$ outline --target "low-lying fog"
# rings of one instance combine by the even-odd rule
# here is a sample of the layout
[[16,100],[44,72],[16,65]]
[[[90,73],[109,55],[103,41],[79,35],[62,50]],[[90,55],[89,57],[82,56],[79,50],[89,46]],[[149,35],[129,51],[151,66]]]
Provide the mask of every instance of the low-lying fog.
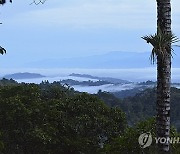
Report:
[[[87,74],[100,77],[111,77],[130,81],[136,83],[125,84],[121,84],[115,85],[111,84],[107,84],[99,86],[85,86],[77,85],[73,86],[74,89],[83,92],[95,93],[99,90],[105,91],[109,91],[111,92],[124,90],[131,89],[137,86],[136,82],[141,82],[149,80],[156,81],[156,68],[144,68],[142,69],[36,69],[6,70],[2,70],[3,75],[4,74],[10,74],[14,73],[23,72],[38,73],[46,76],[47,77],[32,79],[25,79],[17,80],[18,82],[35,83],[40,83],[45,80],[48,80],[50,83],[54,81],[58,81],[67,79],[71,79],[79,81],[86,81],[90,80],[92,81],[96,81],[98,80],[94,79],[79,77],[69,76],[69,74],[74,73],[83,74]],[[180,68],[173,68],[172,71],[172,81],[178,83],[180,83]]]

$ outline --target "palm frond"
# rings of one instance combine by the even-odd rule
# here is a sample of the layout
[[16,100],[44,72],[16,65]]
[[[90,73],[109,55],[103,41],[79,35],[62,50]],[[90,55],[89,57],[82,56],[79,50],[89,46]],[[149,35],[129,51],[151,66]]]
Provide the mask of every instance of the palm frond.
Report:
[[172,44],[176,43],[180,41],[179,38],[172,33],[169,34],[163,33],[159,30],[158,33],[157,33],[153,35],[147,35],[140,38],[144,39],[147,43],[150,43],[153,47],[150,58],[153,64],[156,60],[157,56],[159,56],[163,59],[166,53],[169,52],[171,53],[169,53],[172,57],[171,50],[173,53],[173,48],[171,47],[171,43]]
[[0,45],[0,54],[2,54],[2,55],[6,53],[6,50],[2,47]]
[[153,65],[156,61],[156,52],[154,48],[153,47],[150,57],[150,59]]

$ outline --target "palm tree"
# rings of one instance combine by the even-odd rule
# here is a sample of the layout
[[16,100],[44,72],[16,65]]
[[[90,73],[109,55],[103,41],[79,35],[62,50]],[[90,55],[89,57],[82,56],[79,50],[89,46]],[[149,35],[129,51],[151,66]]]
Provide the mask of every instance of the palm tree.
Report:
[[[169,137],[170,127],[170,89],[171,69],[171,57],[172,57],[171,53],[173,49],[171,48],[171,44],[178,42],[179,40],[174,34],[170,33],[163,33],[158,27],[158,31],[159,32],[154,35],[147,36],[141,37],[145,40],[153,46],[153,47],[151,55],[151,59],[153,63],[157,60],[157,108],[156,106],[157,112],[157,117],[156,121],[157,129],[157,137],[163,137],[167,138]],[[160,142],[159,146],[159,150],[164,153],[165,152],[169,151],[169,143],[161,144]]]
[[[165,47],[160,50],[163,54],[163,56],[159,55],[157,55],[157,108],[156,106],[157,114],[156,122],[157,132],[157,137],[163,137],[168,138],[170,134],[170,97],[171,77],[171,43],[174,43],[169,40],[169,42],[167,42],[167,46],[163,46]],[[157,34],[161,33],[165,35],[172,35],[171,30],[171,0],[157,0],[157,23],[158,27],[157,30]],[[168,152],[170,151],[169,147],[169,143],[165,143],[163,144],[159,143],[158,145],[159,149],[160,152],[165,153],[163,152]]]
[[[162,137],[169,138],[170,132],[170,98],[171,76],[171,63],[172,51],[171,44],[177,42],[178,42],[178,38],[174,35],[172,34],[171,29],[171,1],[169,0],[156,0],[157,2],[157,34],[143,37],[141,37],[153,46],[151,57],[152,61],[153,59],[153,64],[156,60],[157,62],[157,108],[156,106],[157,114],[156,122],[157,132],[157,137]],[[161,143],[158,144],[159,153],[166,153],[170,151],[169,144],[167,142],[163,144]]]

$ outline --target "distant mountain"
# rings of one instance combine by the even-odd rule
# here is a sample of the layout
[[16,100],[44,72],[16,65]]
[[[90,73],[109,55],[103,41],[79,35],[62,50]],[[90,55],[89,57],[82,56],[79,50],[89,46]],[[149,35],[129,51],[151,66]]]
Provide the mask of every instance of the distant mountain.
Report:
[[68,76],[80,77],[92,79],[95,79],[104,81],[114,84],[123,84],[132,83],[130,82],[129,81],[120,79],[108,77],[101,77],[93,76],[86,74],[77,74],[73,73]]
[[81,74],[73,73],[68,76],[80,77],[94,79],[98,79],[99,77],[94,76],[86,74]]
[[151,67],[151,64],[149,59],[150,53],[147,52],[145,53],[125,52],[115,51],[114,52],[110,52],[106,54],[89,56],[85,57],[66,58],[52,59],[46,59],[38,61],[28,63],[23,65],[23,66],[30,67],[37,67],[41,68],[45,66],[47,68],[51,68],[55,67],[62,68],[96,68],[100,69],[105,68],[109,69],[116,68],[134,68]]
[[[135,52],[111,51],[113,52],[105,53],[107,54],[80,57],[68,58],[47,59],[27,63],[22,66],[28,67],[51,68],[83,68],[102,69],[111,69],[130,68],[143,68],[155,66],[151,64],[150,57],[150,51],[148,52],[143,52],[139,53]],[[180,67],[180,57],[179,50],[177,47],[175,50],[176,55],[173,56],[172,66],[175,67]]]
[[3,76],[3,78],[10,79],[28,79],[39,78],[46,77],[40,74],[34,73],[30,73],[26,72],[24,73],[18,73],[10,74]]

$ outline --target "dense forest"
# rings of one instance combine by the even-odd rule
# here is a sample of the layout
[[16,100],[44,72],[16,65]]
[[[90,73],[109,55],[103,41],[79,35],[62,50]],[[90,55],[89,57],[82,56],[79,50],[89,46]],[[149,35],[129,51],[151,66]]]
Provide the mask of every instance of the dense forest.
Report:
[[44,82],[39,85],[31,84],[24,84],[26,83],[19,84],[12,80],[7,80],[5,79],[0,82],[0,130],[1,134],[0,141],[1,139],[0,145],[2,153],[7,154],[11,154],[16,153],[21,154],[40,154],[51,153],[55,154],[64,153],[96,153],[99,148],[103,146],[104,140],[110,141],[113,138],[123,133],[126,127],[125,115],[119,108],[110,108],[104,104],[101,100],[94,96],[84,93],[77,93],[68,87],[62,86],[58,83],[55,82],[52,84]]
[[[155,134],[155,122],[154,118],[146,119],[148,117],[152,117],[151,114],[146,113],[145,108],[148,107],[142,103],[148,101],[146,100],[141,100],[142,104],[139,104],[138,108],[135,107],[142,94],[139,94],[135,97],[131,97],[121,100],[110,94],[102,92],[97,95],[92,95],[85,93],[76,92],[70,87],[66,85],[62,85],[58,82],[50,83],[47,81],[40,84],[28,84],[22,83],[20,84],[13,80],[2,79],[0,83],[0,150],[2,154],[48,154],[71,153],[75,154],[110,153],[120,153],[124,154],[128,153],[141,153],[145,150],[146,153],[150,153],[157,150],[155,144],[145,149],[140,148],[137,140],[140,134],[145,131],[151,131],[154,136]],[[173,144],[172,149],[175,152],[180,152],[178,144]],[[171,136],[178,136],[176,129],[172,128]],[[150,96],[155,92],[148,90],[143,92],[146,93]],[[127,124],[137,120],[137,123],[132,126]],[[132,100],[136,104],[130,104]],[[138,122],[138,121],[143,120],[145,121]],[[132,111],[132,117],[130,115]],[[174,92],[179,92],[178,90]],[[125,107],[125,102],[127,103]]]
[[[143,91],[141,91],[134,96],[130,97],[122,98],[124,99],[119,98],[117,94],[115,95],[111,94],[111,93],[99,91],[97,95],[100,98],[109,106],[112,107],[119,107],[122,111],[126,113],[126,117],[129,125],[133,125],[140,121],[145,120],[156,115],[156,90],[155,88],[153,89],[146,89]],[[178,109],[180,108],[180,102],[179,104],[180,96],[180,89],[175,88],[171,88],[171,124],[175,126],[177,129],[179,133],[180,131],[180,113]],[[128,92],[131,92],[131,90],[128,90]]]

